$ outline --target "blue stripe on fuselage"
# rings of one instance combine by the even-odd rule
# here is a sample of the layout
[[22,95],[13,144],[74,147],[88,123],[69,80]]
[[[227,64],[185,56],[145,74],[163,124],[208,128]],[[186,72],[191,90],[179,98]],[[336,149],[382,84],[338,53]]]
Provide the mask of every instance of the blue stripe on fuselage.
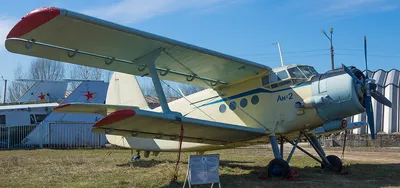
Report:
[[218,103],[229,100],[231,100],[247,96],[259,93],[274,93],[283,91],[301,87],[310,85],[312,83],[310,82],[305,82],[307,83],[298,84],[300,85],[292,86],[290,87],[277,90],[268,90],[263,88],[259,88],[251,90],[245,92],[230,96],[230,97],[225,98],[221,99],[211,102],[201,105],[200,107],[206,106]]

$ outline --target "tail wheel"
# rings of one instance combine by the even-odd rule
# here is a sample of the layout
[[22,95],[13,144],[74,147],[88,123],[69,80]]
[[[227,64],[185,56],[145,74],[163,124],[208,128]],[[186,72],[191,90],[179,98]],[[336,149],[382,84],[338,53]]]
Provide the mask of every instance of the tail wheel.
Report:
[[[326,157],[329,162],[331,165],[330,169],[335,172],[341,172],[342,168],[343,167],[342,162],[340,158],[334,155],[330,155]],[[323,168],[325,168],[325,165],[323,164],[320,166]]]
[[284,160],[280,158],[276,158],[271,161],[270,162],[267,168],[268,168],[268,177],[287,177],[290,171],[290,168],[288,163]]

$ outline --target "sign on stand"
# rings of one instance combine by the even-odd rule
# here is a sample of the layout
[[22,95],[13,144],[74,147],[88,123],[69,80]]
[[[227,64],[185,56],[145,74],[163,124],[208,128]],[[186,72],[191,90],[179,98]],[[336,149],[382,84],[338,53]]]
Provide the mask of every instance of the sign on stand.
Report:
[[212,184],[211,187],[213,187],[214,183],[218,183],[219,187],[220,188],[221,188],[221,186],[219,176],[219,155],[217,154],[213,154],[209,155],[193,155],[189,156],[188,165],[188,169],[187,173],[183,187],[185,187],[187,181],[189,185],[189,188],[191,188],[191,185],[208,184]]

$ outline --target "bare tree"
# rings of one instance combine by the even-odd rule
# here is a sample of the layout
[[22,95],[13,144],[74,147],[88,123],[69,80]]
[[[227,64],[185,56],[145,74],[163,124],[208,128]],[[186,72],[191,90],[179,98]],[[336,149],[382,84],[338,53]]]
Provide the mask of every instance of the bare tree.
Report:
[[[88,80],[102,80],[104,71],[101,69],[86,66],[78,65],[72,65],[69,71],[69,75],[71,79]],[[81,83],[79,82],[72,82],[71,85],[72,89],[75,89]],[[111,78],[107,78],[108,80]]]
[[64,74],[65,70],[64,69],[64,65],[60,62],[52,60],[42,58],[38,58],[32,61],[27,77],[31,79],[48,80],[60,80],[64,78]]
[[197,86],[186,84],[181,84],[177,87],[180,88],[182,92],[185,95],[189,95],[203,90],[206,89],[198,86]]
[[[31,83],[24,82],[20,81],[16,81],[12,82],[9,82],[8,87],[7,85],[8,91],[7,95],[8,101],[9,102],[15,102],[28,90],[31,85]],[[27,78],[27,74],[23,73],[21,65],[18,65],[14,71],[14,78],[16,79],[20,79]]]

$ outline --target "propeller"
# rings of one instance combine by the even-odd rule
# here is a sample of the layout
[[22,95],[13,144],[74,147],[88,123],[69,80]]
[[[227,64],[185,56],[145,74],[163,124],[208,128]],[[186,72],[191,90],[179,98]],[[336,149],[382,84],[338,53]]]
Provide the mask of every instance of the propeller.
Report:
[[364,36],[364,52],[366,71],[366,78],[364,82],[357,78],[352,71],[343,64],[342,64],[344,71],[352,77],[356,82],[356,83],[361,85],[364,90],[364,106],[366,110],[367,117],[371,135],[372,139],[375,139],[375,129],[373,112],[372,105],[371,97],[372,97],[380,103],[386,106],[391,107],[392,107],[392,103],[383,95],[378,91],[376,90],[377,86],[374,79],[370,79],[368,74],[367,53],[367,47],[366,36]]

